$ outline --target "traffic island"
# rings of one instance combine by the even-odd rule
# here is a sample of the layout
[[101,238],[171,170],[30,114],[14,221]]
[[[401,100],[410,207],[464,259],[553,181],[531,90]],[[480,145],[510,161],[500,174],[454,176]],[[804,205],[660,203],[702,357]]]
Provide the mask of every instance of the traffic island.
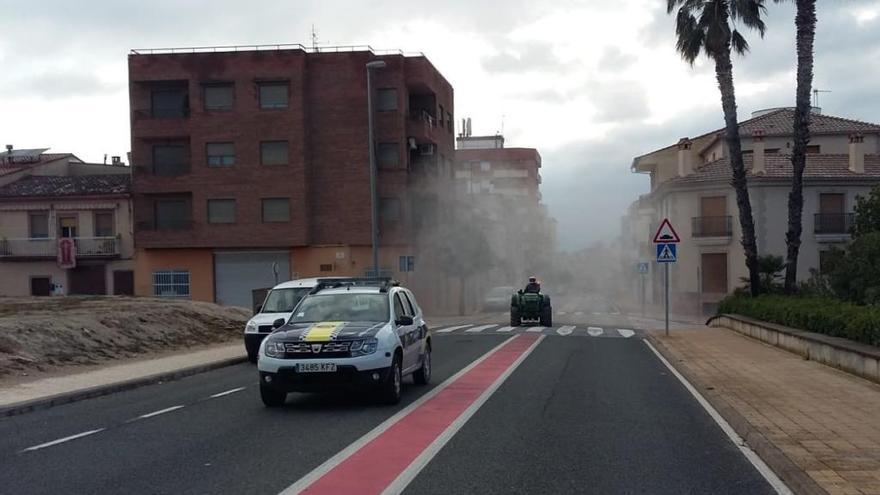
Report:
[[672,331],[668,337],[661,331],[649,333],[648,338],[664,356],[715,408],[746,442],[796,494],[880,494],[880,420],[876,414],[880,409],[880,385],[770,346],[726,329],[707,328],[700,331]]

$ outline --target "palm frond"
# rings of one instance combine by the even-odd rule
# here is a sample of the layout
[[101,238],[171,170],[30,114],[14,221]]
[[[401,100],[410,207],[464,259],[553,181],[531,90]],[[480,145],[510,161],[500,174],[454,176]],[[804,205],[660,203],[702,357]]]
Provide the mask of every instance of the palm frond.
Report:
[[766,13],[766,7],[763,0],[730,0],[730,16],[733,21],[739,21],[751,29],[757,30],[762,38],[766,30],[766,26],[761,16]]
[[749,51],[749,46],[746,40],[738,30],[734,30],[731,35],[731,46],[734,51],[738,54],[743,55]]
[[681,55],[683,59],[692,65],[699,54],[703,45],[703,31],[698,27],[696,18],[688,12],[685,8],[681,8],[678,13],[676,20],[676,33],[677,37],[676,48]]

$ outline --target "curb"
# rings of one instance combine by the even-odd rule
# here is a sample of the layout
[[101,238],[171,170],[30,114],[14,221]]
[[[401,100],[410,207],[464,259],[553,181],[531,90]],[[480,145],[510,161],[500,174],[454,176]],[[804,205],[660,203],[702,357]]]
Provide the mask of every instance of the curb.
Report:
[[807,495],[828,495],[828,493],[801,468],[792,461],[744,417],[725,400],[704,382],[683,366],[678,366],[679,359],[668,349],[662,341],[649,333],[645,336],[677,371],[685,377],[731,426],[734,430],[743,440],[776,474],[789,488],[793,493]]
[[0,418],[13,416],[88,399],[104,396],[162,382],[174,380],[217,369],[243,363],[247,361],[246,355],[241,357],[229,358],[200,365],[193,366],[118,382],[107,385],[100,385],[31,400],[15,403],[5,406],[0,406]]

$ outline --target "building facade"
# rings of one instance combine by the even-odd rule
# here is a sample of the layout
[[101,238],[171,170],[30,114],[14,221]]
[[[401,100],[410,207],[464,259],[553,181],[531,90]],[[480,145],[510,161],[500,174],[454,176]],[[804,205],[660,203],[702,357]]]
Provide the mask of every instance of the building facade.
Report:
[[[670,266],[671,301],[675,309],[688,312],[709,312],[726,294],[743,285],[742,278],[747,278],[735,192],[730,184],[731,176],[729,158],[722,132],[718,130],[693,138],[684,138],[674,145],[634,158],[632,171],[650,174],[652,190],[631,206],[624,223],[625,250],[632,262],[654,260],[651,238],[660,221],[668,217],[682,239],[678,247],[678,262]],[[813,270],[821,270],[825,253],[833,246],[843,247],[848,241],[856,197],[867,194],[873,186],[880,184],[880,125],[823,115],[813,112],[804,180],[803,230],[798,265],[798,280],[807,280]],[[758,112],[752,118],[739,124],[759,254],[785,256],[788,207],[792,173],[790,152],[793,134],[793,109],[784,108]],[[649,298],[662,302],[663,280],[657,264],[651,263]],[[633,269],[633,286],[638,276]]]
[[[133,235],[131,225],[130,170],[118,162],[114,165],[87,164],[70,154],[50,154],[40,150],[12,150],[0,155],[0,273],[0,296],[20,296],[133,294]],[[65,242],[69,243],[69,258],[60,263],[59,252]]]
[[297,46],[181,53],[132,52],[129,58],[135,236],[137,251],[136,294],[174,296],[251,307],[251,291],[294,277],[363,275],[371,272],[370,190],[366,63],[381,59],[387,66],[373,71],[376,149],[380,203],[380,271],[408,282],[417,260],[411,240],[417,207],[430,190],[412,185],[449,175],[454,151],[452,87],[423,55],[378,54],[368,49],[341,50],[322,48],[318,52]]

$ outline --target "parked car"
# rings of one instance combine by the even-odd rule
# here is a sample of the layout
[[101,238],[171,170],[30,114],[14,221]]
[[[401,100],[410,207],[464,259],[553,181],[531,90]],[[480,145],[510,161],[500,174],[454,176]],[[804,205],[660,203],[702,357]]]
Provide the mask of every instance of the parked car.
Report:
[[503,311],[508,309],[510,305],[511,295],[516,293],[516,288],[504,286],[502,287],[495,287],[489,290],[485,296],[483,302],[483,311]]
[[262,304],[251,319],[246,324],[244,334],[244,342],[249,362],[257,363],[258,352],[261,342],[273,329],[273,322],[280,318],[287,319],[301,299],[306,295],[322,281],[334,280],[334,278],[303,278],[282,283],[275,286],[268,292]]
[[319,284],[303,299],[287,322],[279,318],[274,324],[277,328],[264,340],[260,348],[258,364],[261,399],[268,408],[283,405],[289,392],[320,392],[344,388],[365,389],[373,392],[384,402],[393,404],[400,400],[403,377],[412,373],[416,384],[428,384],[431,374],[431,336],[421,309],[411,291],[388,280],[362,284],[356,279],[342,279]]

